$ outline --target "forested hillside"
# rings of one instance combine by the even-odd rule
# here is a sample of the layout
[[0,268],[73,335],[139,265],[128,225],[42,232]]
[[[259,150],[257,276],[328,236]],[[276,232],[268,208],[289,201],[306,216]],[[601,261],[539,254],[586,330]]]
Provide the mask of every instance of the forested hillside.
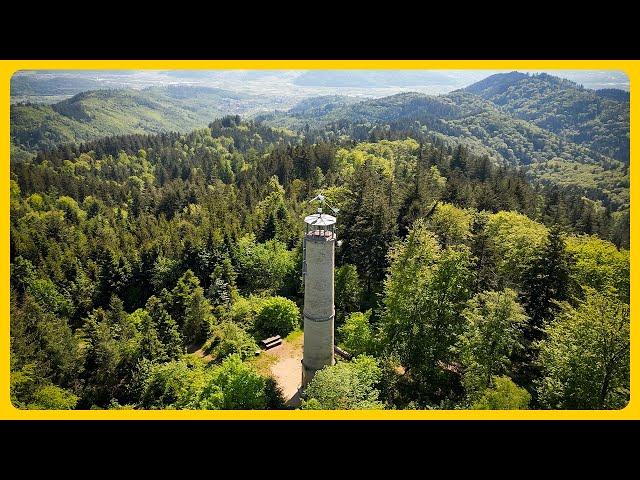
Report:
[[496,74],[468,87],[464,90],[480,96],[503,108],[517,118],[529,121],[570,141],[587,147],[594,151],[627,163],[629,162],[629,93],[613,89],[599,91],[586,89],[570,81],[546,74],[528,75],[517,72],[506,74]]
[[173,85],[166,87],[155,87],[142,90],[98,90],[85,92],[51,105],[35,104],[15,104],[11,106],[10,128],[12,145],[21,150],[29,152],[52,147],[61,143],[80,143],[106,136],[139,133],[157,133],[171,131],[186,132],[206,125],[213,118],[228,114],[249,113],[254,109],[269,102],[269,97],[257,97],[219,89]]
[[570,82],[547,75],[531,76],[516,73],[492,76],[466,89],[440,96],[406,93],[351,104],[331,98],[322,105],[319,98],[311,109],[305,104],[284,113],[264,114],[257,117],[269,124],[304,131],[310,139],[332,140],[343,138],[352,138],[359,141],[411,137],[423,142],[441,141],[453,146],[460,144],[479,154],[485,154],[496,165],[522,165],[531,179],[574,188],[593,200],[602,201],[615,210],[627,211],[629,201],[628,190],[629,104],[578,87]]
[[[343,241],[336,253],[336,342],[355,357],[320,371],[306,390],[302,408],[375,408],[398,409],[433,408],[621,408],[629,399],[629,229],[627,213],[584,197],[585,192],[553,183],[532,183],[515,167],[494,164],[489,155],[503,147],[484,147],[472,118],[485,118],[497,137],[507,122],[502,111],[473,112],[487,101],[461,91],[447,100],[408,95],[338,107],[320,115],[349,110],[364,123],[384,118],[387,126],[374,129],[336,119],[323,133],[318,121],[302,135],[231,116],[189,133],[124,135],[51,149],[11,164],[11,399],[18,408],[96,409],[119,408],[261,409],[284,408],[283,398],[273,379],[257,371],[253,358],[258,340],[276,334],[284,336],[301,327],[301,242],[303,217],[312,210],[307,201],[321,190],[338,208],[338,237]],[[415,136],[424,126],[441,124],[440,128],[472,131],[466,147],[440,136]],[[559,156],[582,150],[556,142],[553,134],[541,132],[539,150],[559,148]],[[518,132],[538,132],[538,127],[516,120],[510,126]],[[474,98],[476,103],[464,105],[455,98]],[[409,128],[417,115],[421,125]]]
[[39,78],[31,76],[19,75],[14,75],[11,79],[10,85],[11,91],[12,103],[17,99],[35,97],[45,100],[50,99],[58,99],[62,96],[74,95],[87,90],[95,90],[100,88],[100,83],[92,79],[84,78]]
[[[341,142],[345,140],[370,141],[413,138],[419,142],[442,142],[453,148],[461,144],[478,155],[485,155],[496,165],[522,166],[530,179],[571,189],[623,215],[627,215],[629,202],[629,93],[613,89],[595,91],[583,88],[567,80],[546,74],[534,75],[513,72],[491,76],[464,89],[440,96],[406,93],[370,100],[334,95],[307,98],[286,112],[277,108],[291,104],[284,97],[242,94],[216,88],[175,85],[134,90],[102,90],[86,92],[52,105],[14,104],[11,110],[12,159],[18,160],[30,157],[35,151],[62,143],[85,142],[109,135],[127,135],[133,133],[184,132],[204,126],[213,118],[228,114],[257,115],[257,119],[276,127],[282,127],[303,133],[311,141]],[[323,82],[331,76],[332,82],[359,82],[364,79],[383,84],[391,80],[387,72],[371,75],[322,76],[316,72],[298,77],[301,82]],[[46,79],[36,84],[31,77],[15,77],[16,92],[58,91],[65,86]],[[72,83],[65,88],[80,88],[83,84]],[[408,81],[421,75],[402,77]]]

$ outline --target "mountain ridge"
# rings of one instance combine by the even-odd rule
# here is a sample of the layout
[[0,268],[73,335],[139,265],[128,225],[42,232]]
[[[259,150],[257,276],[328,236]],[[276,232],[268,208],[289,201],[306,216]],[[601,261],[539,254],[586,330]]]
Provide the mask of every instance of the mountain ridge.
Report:
[[105,136],[139,133],[157,133],[167,131],[187,132],[200,127],[205,127],[210,121],[228,114],[246,113],[268,103],[268,99],[210,87],[171,86],[140,89],[103,89],[80,92],[72,97],[52,104],[19,103],[11,105],[10,126],[12,144],[15,148],[29,152],[52,147],[58,144],[82,142]]
[[[386,138],[386,128],[420,139],[448,144],[460,144],[490,158],[496,164],[524,166],[533,178],[560,183],[568,180],[589,191],[602,190],[602,199],[622,207],[628,204],[628,148],[629,114],[628,104],[619,92],[584,89],[576,83],[547,74],[529,75],[518,71],[490,76],[466,88],[437,96],[414,92],[404,92],[384,97],[362,100],[355,97],[329,95],[304,99],[287,111],[274,110],[268,98],[236,93],[217,88],[174,85],[136,90],[109,89],[86,92],[49,106],[14,104],[11,109],[12,158],[61,143],[81,142],[110,135],[172,131],[184,132],[203,127],[216,118],[229,114],[251,116],[272,126],[305,132],[312,139],[330,136],[366,140]],[[261,113],[270,105],[271,113]]]
[[629,102],[624,100],[624,93],[611,89],[600,92],[582,87],[574,82],[544,73],[535,75],[513,75],[519,72],[512,72],[508,74],[497,74],[468,86],[463,90],[477,95],[499,106],[515,117],[527,121],[559,135],[570,141],[584,145],[597,152],[624,162],[629,163]]
[[[573,140],[524,118],[519,118],[502,105],[497,104],[465,89],[460,89],[445,95],[433,96],[415,92],[405,92],[382,98],[366,100],[350,105],[343,105],[324,111],[319,104],[307,117],[293,110],[257,117],[272,125],[300,130],[309,126],[310,132],[324,138],[328,135],[352,137],[359,141],[385,137],[385,126],[428,141],[436,140],[449,144],[461,144],[489,157],[497,164],[521,165],[526,167],[529,175],[536,179],[555,183],[572,184],[606,200],[624,208],[628,203],[628,172],[626,163],[598,151],[590,141]],[[537,81],[549,81],[563,89],[580,90],[571,82],[541,76]],[[623,121],[618,130],[628,130],[628,121]],[[512,81],[530,77],[518,74],[511,77]],[[563,177],[573,172],[568,181]]]

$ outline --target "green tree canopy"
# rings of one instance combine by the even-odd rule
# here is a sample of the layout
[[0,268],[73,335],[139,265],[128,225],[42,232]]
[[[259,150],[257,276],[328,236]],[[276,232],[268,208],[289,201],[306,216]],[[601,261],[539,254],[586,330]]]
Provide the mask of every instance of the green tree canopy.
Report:
[[496,263],[496,273],[499,287],[510,286],[514,287],[520,285],[522,274],[525,268],[543,247],[547,237],[547,228],[524,215],[516,212],[501,211],[490,216],[485,228]]
[[456,207],[448,203],[439,203],[432,214],[428,218],[428,228],[435,233],[444,247],[453,245],[466,244],[471,237],[471,227],[473,220],[472,214],[465,210]]
[[280,335],[284,337],[292,331],[300,326],[301,320],[301,315],[299,309],[295,303],[290,300],[283,297],[272,297],[267,299],[263,302],[255,319],[255,323],[254,327],[257,332],[264,336]]
[[544,376],[539,384],[539,399],[545,407],[555,409],[592,409],[623,408],[629,400],[630,364],[630,331],[629,306],[612,297],[588,288],[585,299],[575,308],[563,302],[561,311],[545,330],[546,336],[539,344],[539,360]]
[[623,302],[629,303],[630,283],[630,258],[628,250],[619,250],[611,243],[594,236],[584,236],[568,237],[566,244],[567,253],[573,258],[571,273],[574,280],[580,285],[590,287],[600,291],[604,291],[612,288]]
[[285,279],[296,267],[293,252],[287,250],[285,244],[276,240],[270,240],[264,243],[256,243],[252,236],[241,237],[238,242],[237,257],[238,265],[239,283],[244,286],[247,291],[258,293],[275,293],[284,285]]
[[340,343],[342,347],[352,355],[368,354],[372,355],[376,353],[377,346],[377,342],[374,331],[370,323],[371,309],[364,312],[356,312],[352,313],[346,318],[345,322],[338,330],[338,335],[341,340]]
[[519,410],[529,408],[529,403],[531,399],[531,395],[523,388],[518,387],[509,377],[494,377],[491,382],[491,386],[487,388],[477,402],[472,405],[471,409],[482,410]]
[[565,250],[565,241],[558,228],[552,228],[549,233],[545,246],[535,255],[523,273],[522,286],[522,293],[523,303],[530,318],[530,323],[528,331],[530,338],[540,338],[539,332],[545,320],[549,320],[557,310],[556,303],[567,299],[570,291],[570,259]]
[[436,238],[419,219],[414,225],[407,238],[396,246],[390,254],[391,264],[385,285],[384,310],[381,321],[382,342],[387,352],[397,354],[402,365],[407,373],[415,382],[416,393],[432,398],[436,396],[439,387],[451,379],[448,367],[454,359],[452,348],[464,327],[462,312],[469,297],[472,274],[470,267],[470,251],[465,247],[450,247],[442,250]]
[[474,399],[486,389],[490,387],[493,377],[509,373],[510,359],[514,351],[523,348],[521,327],[527,320],[524,310],[517,300],[517,293],[509,288],[501,292],[490,291],[477,294],[469,301],[468,307],[464,310],[463,315],[467,322],[464,333],[460,337],[458,345],[461,361],[465,370],[464,375],[464,383],[469,398]]
[[346,264],[335,269],[335,302],[336,316],[339,321],[343,320],[346,315],[359,309],[362,292],[362,288],[356,267],[350,264]]
[[375,388],[380,379],[381,371],[374,358],[366,355],[361,355],[348,362],[339,362],[335,365],[326,367],[316,373],[314,377],[304,391],[303,409],[320,409],[333,410],[338,409],[359,410],[382,409],[383,405],[378,399],[379,391]]
[[223,359],[233,354],[237,354],[243,359],[254,356],[258,346],[255,340],[242,328],[238,324],[228,321],[224,321],[212,327],[212,333],[204,348],[206,353],[210,354],[214,359]]

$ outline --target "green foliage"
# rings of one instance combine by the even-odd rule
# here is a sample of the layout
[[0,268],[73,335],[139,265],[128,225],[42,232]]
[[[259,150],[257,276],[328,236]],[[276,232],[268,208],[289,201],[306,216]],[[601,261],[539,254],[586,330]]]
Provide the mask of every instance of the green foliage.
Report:
[[342,320],[347,314],[358,310],[360,305],[360,301],[362,294],[362,288],[356,267],[350,264],[346,264],[335,269],[335,305],[337,320]]
[[151,364],[149,370],[145,373],[143,383],[143,391],[141,397],[141,403],[144,408],[179,408],[188,404],[196,393],[201,384],[204,370],[199,360],[180,359],[165,363],[155,365]]
[[258,346],[255,340],[243,329],[238,325],[229,321],[225,321],[212,328],[212,335],[205,345],[205,351],[216,359],[223,359],[233,354],[238,354],[242,360],[254,356]]
[[538,252],[542,249],[548,235],[546,227],[519,213],[502,211],[490,216],[485,228],[491,242],[490,247],[497,261],[496,272],[499,286],[519,286],[525,266],[531,262]]
[[346,179],[352,175],[356,169],[368,163],[374,169],[385,176],[390,177],[399,174],[408,177],[410,172],[412,162],[420,144],[412,139],[393,141],[384,140],[374,143],[360,143],[353,150],[341,149],[336,152],[336,161],[339,166],[339,175]]
[[570,291],[570,259],[565,250],[565,241],[558,228],[553,228],[549,233],[545,246],[535,255],[523,273],[522,286],[523,303],[530,317],[529,336],[533,338],[539,338],[539,330],[542,326],[544,321],[550,319],[557,310],[556,303],[567,299]]
[[202,361],[194,359],[189,360],[183,359],[159,365],[152,365],[145,375],[142,402],[145,408],[204,409],[267,409],[278,403],[277,392],[267,379],[254,372],[250,367],[243,363],[239,355],[234,354],[226,358],[221,365],[211,368],[204,367]]
[[33,296],[34,300],[47,312],[65,317],[71,316],[73,306],[71,300],[67,297],[59,292],[54,283],[47,279],[34,279],[29,285],[27,289],[27,293]]
[[78,224],[86,215],[86,213],[80,209],[77,202],[73,198],[66,196],[62,196],[58,198],[56,203],[56,207],[64,212],[65,218],[67,221],[73,224]]
[[362,354],[375,354],[378,346],[373,329],[370,323],[371,309],[364,313],[358,312],[351,313],[346,319],[344,324],[338,330],[338,335],[341,340],[340,345],[351,354],[355,356]]
[[574,259],[571,268],[571,276],[578,285],[590,287],[599,291],[612,291],[624,302],[629,303],[630,283],[630,258],[628,250],[619,250],[611,243],[593,236],[568,237],[566,244],[567,253]]
[[[482,398],[489,376],[507,375],[533,393],[535,384],[542,398],[532,398],[533,408],[589,403],[590,387],[574,388],[573,373],[583,375],[582,366],[554,367],[570,350],[546,356],[548,365],[534,364],[538,346],[525,336],[525,352],[513,349],[520,341],[503,311],[521,314],[506,287],[516,290],[532,319],[531,326],[545,326],[559,309],[554,302],[565,298],[581,316],[587,316],[590,287],[624,310],[629,302],[628,175],[625,166],[519,119],[470,93],[459,92],[436,98],[407,94],[361,102],[337,102],[329,108],[320,100],[299,112],[309,124],[303,135],[234,116],[222,118],[192,133],[128,134],[27,153],[26,149],[74,136],[73,121],[92,129],[125,116],[118,102],[126,97],[133,109],[148,95],[160,95],[154,88],[131,98],[121,93],[90,93],[51,108],[56,113],[33,130],[12,120],[13,138],[10,187],[11,287],[11,397],[19,408],[58,404],[86,408],[283,408],[282,397],[273,379],[257,379],[240,360],[255,350],[254,337],[284,334],[299,326],[302,217],[311,211],[307,200],[322,192],[339,212],[336,289],[337,338],[351,352],[375,355],[383,373],[370,391],[350,372],[340,374],[351,392],[379,391],[390,408],[456,408]],[[607,395],[606,406],[622,404],[624,385],[615,370],[615,389]],[[73,120],[58,138],[49,126],[60,115]],[[165,94],[193,106],[192,94],[177,87]],[[187,349],[207,349],[209,364],[183,355]],[[324,408],[320,397],[308,399],[304,408]],[[554,224],[566,231],[566,249],[555,232]],[[347,393],[347,404],[373,404]],[[24,112],[47,112],[39,106],[20,106]],[[113,106],[109,121],[102,114],[105,103]],[[136,127],[145,132],[149,124],[141,117]],[[583,354],[576,362],[593,362],[593,355]],[[516,163],[529,165],[523,171],[506,166]],[[460,336],[469,343],[460,349]]]
[[83,350],[80,342],[65,320],[43,310],[42,306],[27,294],[22,305],[17,306],[14,299],[11,304],[10,324],[11,328],[11,352],[12,370],[19,370],[29,366],[36,375],[36,382],[47,379],[61,385],[68,385],[81,373],[83,360]]
[[152,296],[146,301],[145,310],[153,322],[153,327],[158,337],[162,344],[162,350],[167,359],[175,359],[184,353],[183,340],[182,336],[179,331],[177,324],[168,312],[161,300],[154,296]]
[[421,148],[420,155],[416,161],[416,168],[415,177],[411,186],[403,201],[398,213],[399,217],[398,220],[400,233],[405,236],[415,220],[428,214],[435,205],[434,203],[442,198],[446,187],[446,178],[442,176],[440,171],[436,165],[428,166],[428,162],[435,159],[436,155],[434,151],[429,149],[425,150]]
[[199,342],[206,339],[210,328],[211,316],[211,305],[205,296],[199,280],[190,269],[180,278],[171,293],[167,295],[167,302],[172,316],[176,319],[179,326],[181,326],[181,334],[186,344],[191,344]]
[[136,329],[140,334],[140,357],[148,359],[152,361],[159,360],[166,360],[167,358],[164,346],[159,337],[152,318],[146,310],[139,309],[129,315],[129,322],[133,324]]
[[493,377],[491,386],[486,389],[480,399],[470,408],[478,410],[517,410],[528,409],[531,396],[526,390],[515,385],[511,379],[507,377]]
[[256,233],[258,242],[266,242],[274,239],[287,245],[293,244],[299,230],[299,225],[292,221],[285,205],[285,192],[283,188],[280,184],[277,176],[273,176],[269,181],[267,188],[269,193],[256,207],[256,213],[257,221],[259,226]]
[[272,297],[264,300],[256,317],[254,327],[256,332],[265,337],[276,335],[284,337],[300,326],[301,320],[301,315],[299,309],[295,303],[288,299],[283,297]]
[[180,264],[178,260],[160,256],[159,255],[156,259],[152,268],[152,273],[151,284],[153,285],[155,293],[160,293],[165,288],[172,288],[176,283],[180,276],[179,272]]
[[463,382],[468,396],[471,400],[476,399],[486,389],[490,387],[494,376],[508,374],[510,366],[510,359],[513,353],[523,348],[521,329],[527,318],[522,307],[517,301],[517,295],[515,291],[508,289],[501,292],[490,291],[477,294],[470,300],[468,306],[463,313],[467,323],[464,331],[461,335],[457,347],[464,370]]
[[239,281],[248,291],[269,294],[275,293],[284,286],[285,279],[295,268],[293,252],[287,250],[285,244],[274,239],[268,241],[264,243],[256,243],[253,237],[247,236],[238,240],[238,251],[236,256],[239,267]]
[[224,258],[221,263],[216,266],[210,276],[211,283],[207,292],[207,296],[218,311],[224,311],[228,310],[232,303],[238,296],[238,292],[236,286],[236,278],[237,276],[229,258]]
[[84,340],[85,347],[84,379],[87,385],[84,391],[83,403],[90,405],[108,404],[112,398],[126,398],[125,384],[129,381],[133,373],[133,368],[140,356],[142,336],[137,330],[133,318],[123,310],[123,304],[117,297],[113,297],[110,302],[108,311],[101,308],[96,309],[87,319],[81,330],[81,335]]
[[630,339],[629,306],[620,302],[615,298],[588,288],[585,299],[575,308],[566,303],[562,303],[562,309],[556,317],[545,329],[546,336],[539,344],[539,361],[543,371],[543,377],[539,384],[539,395],[541,403],[547,408],[558,409],[602,409],[623,408],[629,400],[630,364]]
[[370,293],[376,290],[376,285],[383,280],[386,269],[388,265],[387,258],[388,249],[396,237],[395,212],[390,200],[391,188],[390,179],[384,169],[380,169],[372,159],[368,159],[363,163],[358,165],[353,175],[349,186],[352,193],[350,198],[347,212],[342,219],[340,235],[343,241],[343,245],[340,253],[343,262],[355,265],[365,285],[366,292]]
[[352,410],[367,410],[384,408],[382,404],[378,399],[379,393],[376,386],[380,379],[381,371],[374,358],[366,355],[361,355],[348,362],[340,362],[335,365],[326,367],[316,373],[314,377],[305,390],[304,394],[305,398],[302,404],[302,409],[327,410],[343,409]]
[[232,304],[229,315],[231,321],[239,324],[243,328],[248,331],[251,331],[255,329],[255,319],[261,309],[265,299],[263,297],[249,296],[248,298],[240,297]]
[[417,221],[406,240],[397,245],[390,254],[391,264],[385,285],[384,312],[381,320],[382,334],[381,341],[387,352],[396,354],[402,365],[414,380],[416,397],[424,397],[425,401],[436,400],[438,388],[450,381],[447,367],[453,361],[452,348],[464,326],[462,311],[470,294],[469,286],[471,281],[470,256],[468,249],[461,247],[442,249],[433,234],[429,232],[422,221]]
[[33,402],[26,407],[29,409],[42,409],[65,410],[71,410],[75,408],[78,401],[78,397],[69,391],[54,385],[48,385],[42,387],[35,391],[33,398]]
[[554,158],[549,160],[532,164],[528,168],[528,174],[541,182],[589,193],[592,198],[606,201],[621,209],[628,208],[630,200],[629,195],[630,178],[628,172],[624,167],[614,163],[612,167],[608,164],[581,163],[561,158]]
[[35,268],[32,262],[19,255],[11,265],[10,281],[12,286],[17,292],[21,294],[25,292],[29,285],[33,284],[36,278],[36,273]]
[[238,355],[232,355],[223,361],[219,367],[214,368],[206,380],[198,404],[198,408],[211,409],[265,409],[269,406],[266,391],[266,379],[253,371],[250,367],[243,363]]
[[458,245],[467,243],[471,237],[472,214],[447,203],[443,204],[438,204],[435,210],[429,218],[427,224],[429,229],[435,233],[444,247],[452,245]]

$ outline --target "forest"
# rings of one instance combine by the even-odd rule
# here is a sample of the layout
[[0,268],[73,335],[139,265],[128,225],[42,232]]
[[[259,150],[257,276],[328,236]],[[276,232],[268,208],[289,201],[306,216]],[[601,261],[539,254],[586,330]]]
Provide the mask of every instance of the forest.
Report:
[[[255,117],[271,125],[304,131],[309,138],[330,141],[346,137],[361,141],[369,140],[413,138],[420,142],[444,142],[453,147],[461,143],[478,155],[486,155],[496,164],[523,167],[529,179],[563,186],[585,192],[588,198],[600,201],[621,212],[628,210],[629,118],[629,94],[618,90],[612,92],[585,89],[573,82],[546,74],[534,75],[513,72],[508,74],[496,74],[465,88],[441,96],[433,96],[409,92],[357,102],[348,97],[318,97],[303,101],[288,111],[262,114]],[[565,165],[569,165],[574,170],[567,175]]]
[[531,180],[521,168],[499,163],[471,145],[404,135],[405,129],[390,126],[381,137],[374,126],[365,138],[296,132],[228,115],[190,133],[130,134],[56,146],[11,162],[10,243],[11,277],[11,400],[21,409],[288,409],[275,379],[254,368],[259,339],[276,334],[284,336],[300,331],[303,290],[301,279],[302,218],[314,208],[308,201],[320,191],[339,209],[336,260],[336,344],[354,356],[319,372],[304,392],[301,409],[618,409],[629,400],[629,215],[569,185]]

